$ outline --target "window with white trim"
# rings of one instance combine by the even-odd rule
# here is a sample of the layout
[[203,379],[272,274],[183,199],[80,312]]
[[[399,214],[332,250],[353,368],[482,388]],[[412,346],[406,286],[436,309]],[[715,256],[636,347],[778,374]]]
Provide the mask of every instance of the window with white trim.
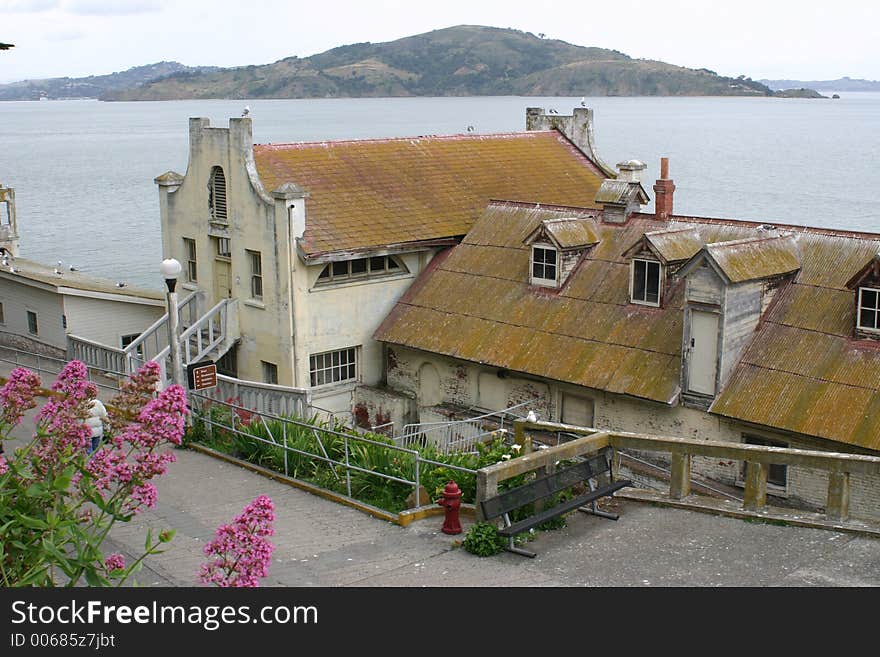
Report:
[[208,185],[209,197],[209,209],[211,220],[222,223],[227,223],[227,217],[226,186],[225,176],[222,168],[218,166],[214,166],[211,171]]
[[558,283],[558,253],[556,249],[548,245],[533,245],[531,252],[531,274],[530,281],[532,285],[536,285],[548,287],[557,287]]
[[633,259],[632,263],[631,286],[631,299],[632,303],[655,306],[660,306],[661,272],[661,264],[656,261],[640,259]]
[[[140,337],[140,334],[130,334],[126,335],[121,335],[121,346],[123,350]],[[143,343],[139,343],[136,348],[136,355],[141,358],[143,358]]]
[[186,278],[187,282],[197,282],[197,271],[196,248],[195,240],[190,238],[183,238],[186,263]]
[[880,289],[861,287],[859,290],[859,298],[857,324],[858,328],[863,330],[880,332]]
[[261,258],[261,252],[257,251],[246,250],[250,265],[251,274],[250,281],[250,297],[257,300],[262,300],[263,296],[262,271]]
[[362,258],[333,262],[326,265],[319,275],[317,282],[321,284],[389,275],[408,271],[405,267],[392,256],[374,256],[372,257]]
[[358,347],[352,347],[345,349],[314,354],[310,355],[310,385],[313,387],[358,380]]
[[262,373],[264,383],[273,384],[278,384],[278,373],[277,364],[265,361],[261,361]]
[[216,242],[217,252],[217,257],[227,258],[231,258],[231,242],[229,238],[217,238]]

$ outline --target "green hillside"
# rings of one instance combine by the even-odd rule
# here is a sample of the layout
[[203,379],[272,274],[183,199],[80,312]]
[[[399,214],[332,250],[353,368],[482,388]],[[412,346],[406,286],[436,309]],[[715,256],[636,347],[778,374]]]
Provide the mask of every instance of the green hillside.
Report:
[[578,46],[516,30],[477,26],[457,26],[384,43],[359,43],[340,47],[306,58],[290,57],[271,64],[205,71],[184,71],[133,88],[108,91],[100,97],[104,100],[162,100],[204,98],[278,98],[501,95],[545,96],[664,95],[732,95],[773,96],[771,89],[746,77],[726,78],[706,69],[689,69],[655,61],[633,59],[615,50]]

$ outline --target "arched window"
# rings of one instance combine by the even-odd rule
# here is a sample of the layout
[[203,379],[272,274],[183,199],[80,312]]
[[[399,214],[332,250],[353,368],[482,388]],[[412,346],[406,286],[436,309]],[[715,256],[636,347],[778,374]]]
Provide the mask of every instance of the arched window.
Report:
[[227,214],[226,185],[225,176],[221,167],[215,165],[211,171],[208,187],[209,191],[209,208],[211,220],[224,223],[227,223]]

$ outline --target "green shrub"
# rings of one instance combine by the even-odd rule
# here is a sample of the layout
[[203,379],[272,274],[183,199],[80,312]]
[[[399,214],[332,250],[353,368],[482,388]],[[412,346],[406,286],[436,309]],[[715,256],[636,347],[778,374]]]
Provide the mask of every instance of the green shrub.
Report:
[[462,544],[463,548],[469,552],[481,557],[493,556],[504,550],[507,544],[507,539],[499,535],[497,527],[493,523],[485,522],[477,522],[471,526]]

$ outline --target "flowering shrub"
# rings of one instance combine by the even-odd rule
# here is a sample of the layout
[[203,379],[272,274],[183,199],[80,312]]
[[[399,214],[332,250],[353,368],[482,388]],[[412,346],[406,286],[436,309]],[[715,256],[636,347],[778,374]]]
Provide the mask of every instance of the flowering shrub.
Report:
[[220,587],[257,587],[259,578],[267,577],[274,545],[266,539],[274,533],[272,525],[275,519],[273,501],[265,495],[261,495],[245,507],[241,514],[236,517],[231,524],[221,525],[216,531],[214,539],[207,544],[204,549],[205,554],[216,558],[202,565],[199,576],[200,581],[206,584],[214,584]]
[[[146,555],[157,553],[161,544],[170,541],[174,531],[162,531],[155,542],[148,533],[144,554],[127,566],[121,554],[103,557],[100,547],[113,525],[156,504],[156,488],[150,480],[165,473],[175,456],[165,447],[180,444],[186,411],[186,394],[180,386],[171,386],[155,395],[159,366],[149,362],[123,386],[120,395],[111,401],[109,440],[89,458],[90,429],[84,424],[89,402],[97,396],[96,386],[88,381],[85,364],[75,360],[67,364],[51,387],[54,392],[35,417],[36,430],[31,442],[4,456],[0,468],[0,527],[4,535],[0,548],[0,586],[32,586],[79,585],[83,579],[90,585],[122,584],[140,565]],[[23,368],[16,368],[0,391],[0,441],[7,440],[12,429],[19,424],[25,411],[36,406],[35,399],[40,386],[39,377]]]

